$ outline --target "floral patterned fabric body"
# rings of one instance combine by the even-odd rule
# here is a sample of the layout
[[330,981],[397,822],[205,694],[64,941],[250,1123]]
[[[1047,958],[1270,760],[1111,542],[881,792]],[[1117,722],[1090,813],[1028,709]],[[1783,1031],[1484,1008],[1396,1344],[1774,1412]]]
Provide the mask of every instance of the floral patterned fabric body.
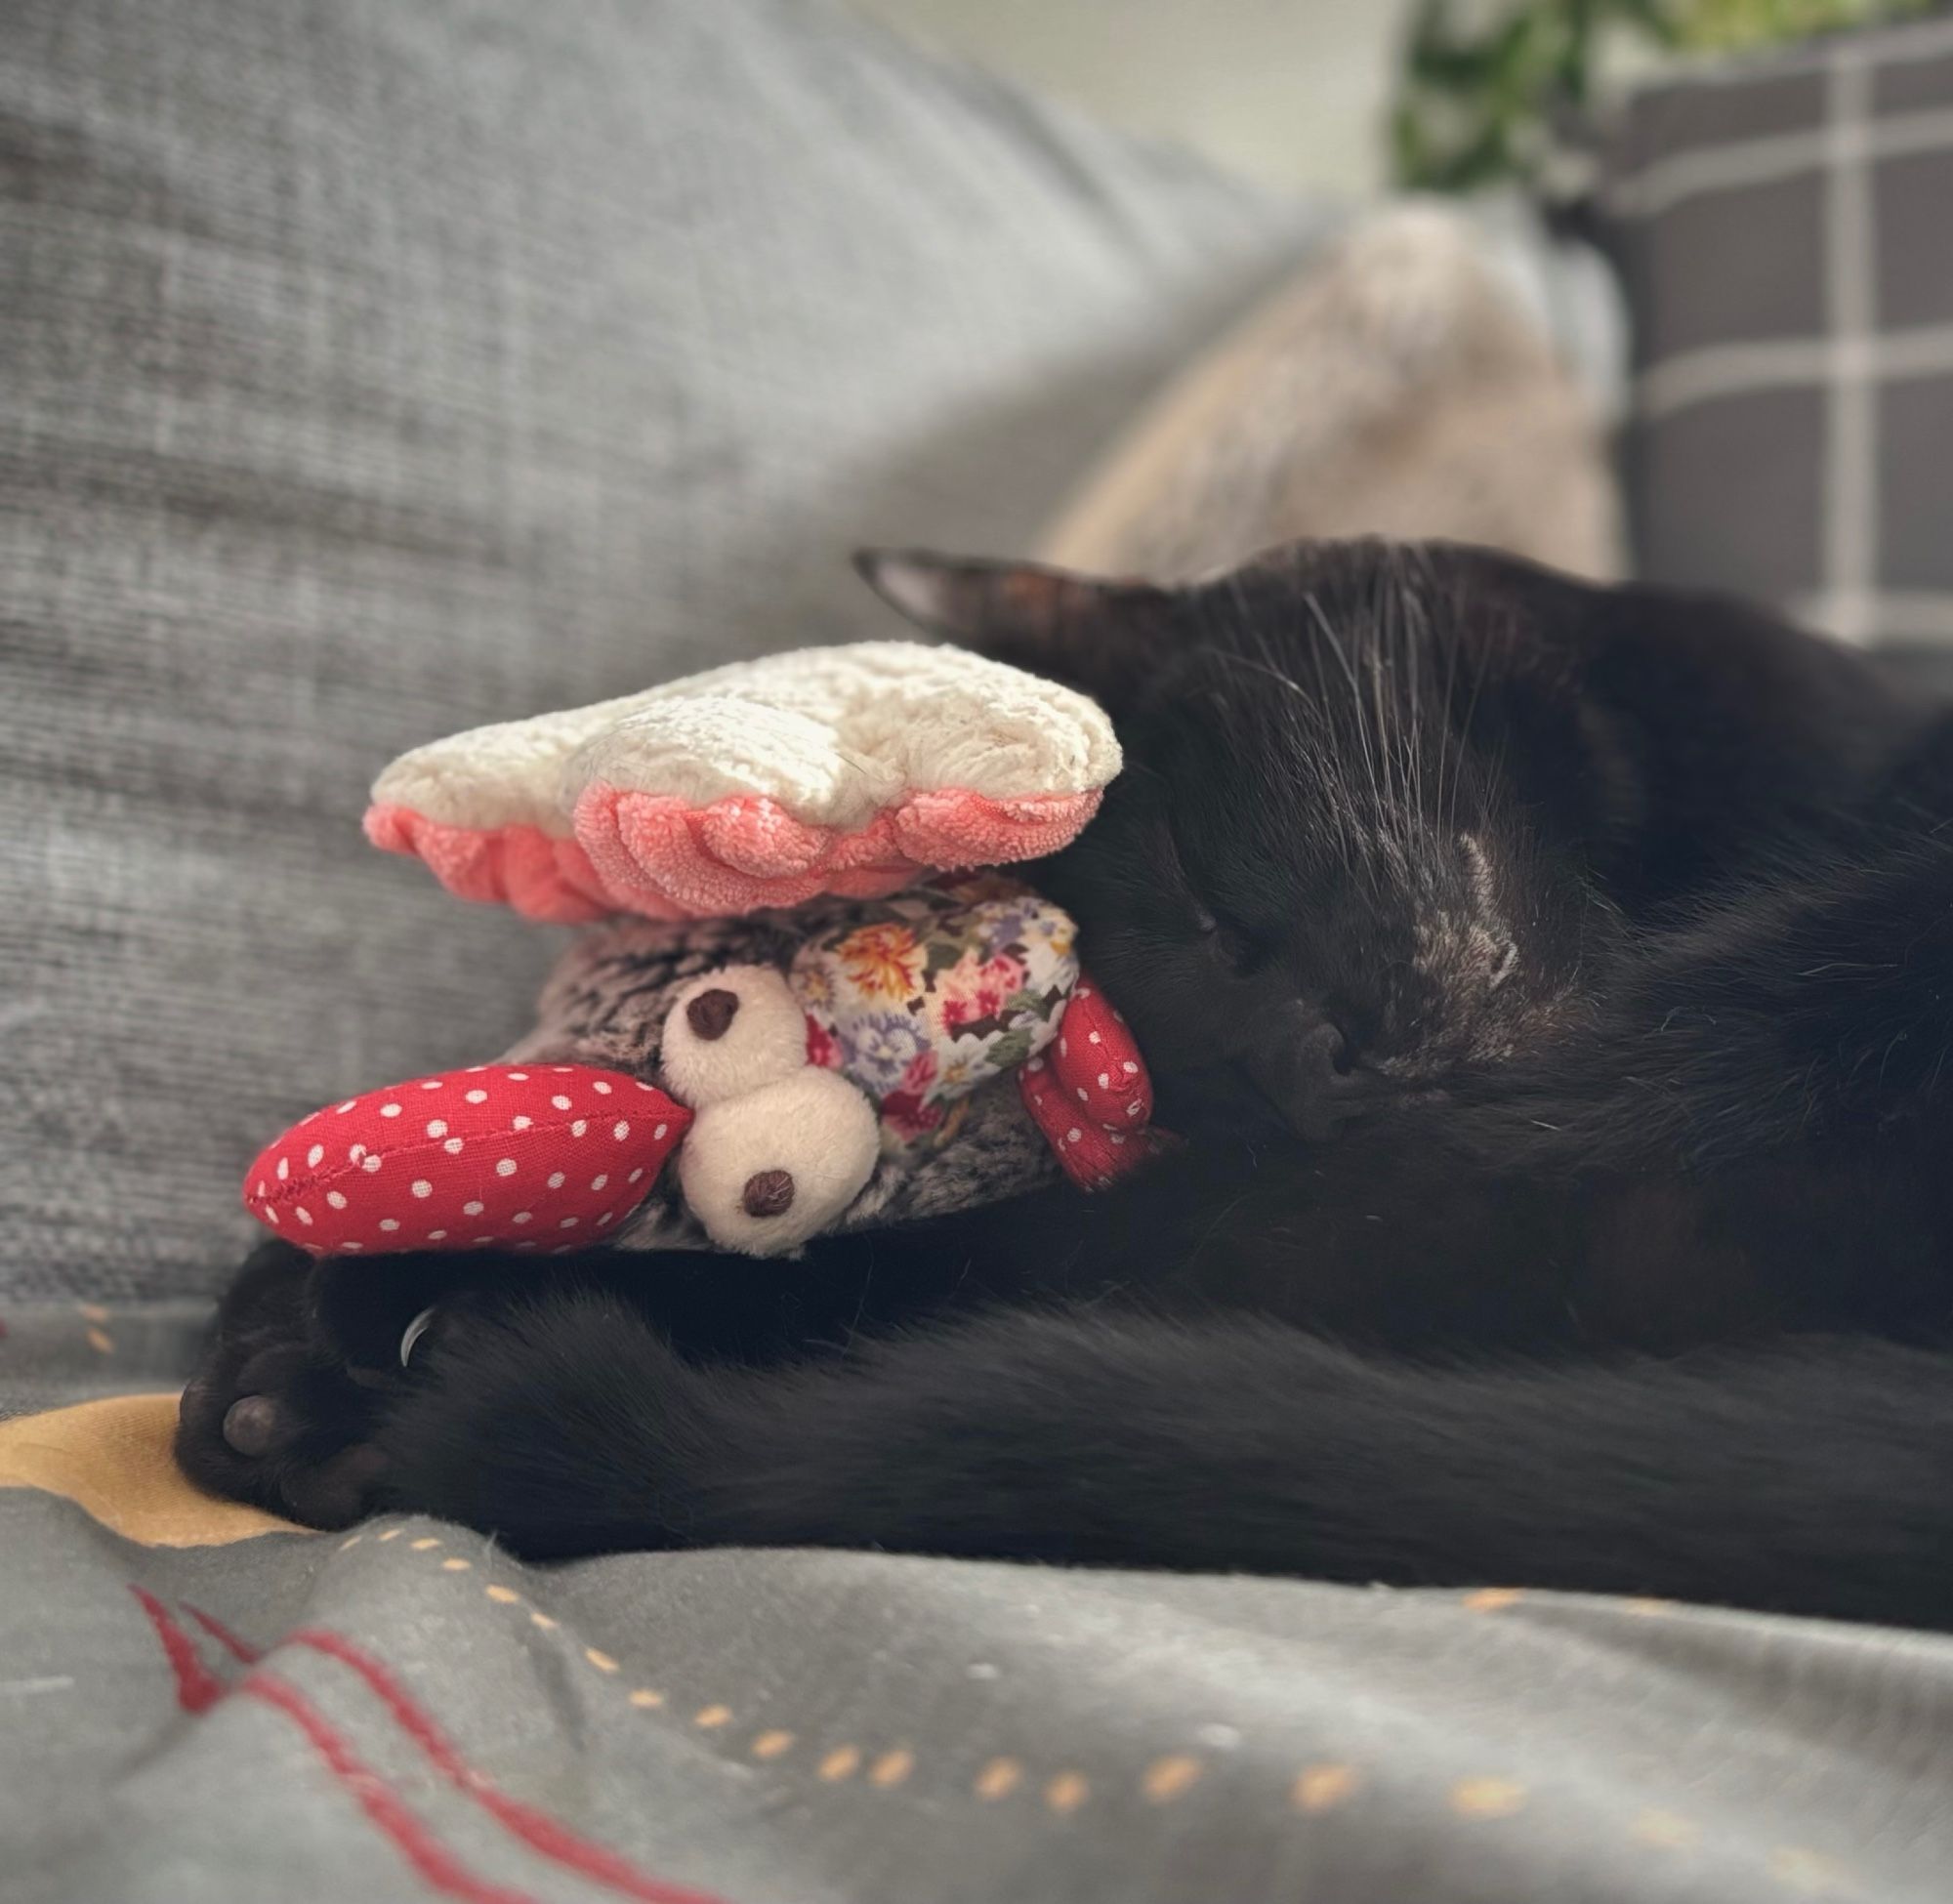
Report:
[[863,907],[810,936],[793,961],[789,978],[809,1016],[809,1057],[847,1076],[876,1101],[882,1119],[885,1153],[914,1146],[938,1147],[956,1135],[969,1095],[992,1080],[1024,1065],[1054,1042],[1065,1003],[1080,979],[1070,917],[1020,884],[993,872],[952,875]]

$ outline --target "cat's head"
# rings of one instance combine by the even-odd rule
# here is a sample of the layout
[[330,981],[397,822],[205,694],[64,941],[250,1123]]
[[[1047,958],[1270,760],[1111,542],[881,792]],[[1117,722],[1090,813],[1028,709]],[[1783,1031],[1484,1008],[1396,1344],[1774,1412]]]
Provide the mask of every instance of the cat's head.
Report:
[[872,585],[912,618],[990,654],[1085,687],[1112,713],[1128,760],[1092,827],[1033,877],[1080,922],[1085,960],[1134,1023],[1164,1091],[1163,1113],[1183,1119],[1272,1113],[1311,1142],[1493,1074],[1562,1032],[1618,926],[1593,849],[1627,787],[1610,784],[1577,680],[1526,644],[1558,592],[1599,593],[1478,551],[1368,542],[1298,546],[1211,583],[1169,589],[1094,581],[1044,569],[909,556],[863,557]]

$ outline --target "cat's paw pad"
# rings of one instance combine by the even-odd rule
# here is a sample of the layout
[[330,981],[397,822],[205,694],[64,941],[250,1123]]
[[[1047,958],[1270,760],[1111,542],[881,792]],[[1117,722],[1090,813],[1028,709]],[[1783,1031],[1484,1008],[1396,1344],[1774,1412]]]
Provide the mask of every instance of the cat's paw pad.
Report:
[[220,1343],[183,1392],[176,1447],[179,1464],[197,1485],[315,1526],[332,1529],[353,1523],[370,1510],[385,1461],[369,1438],[377,1421],[376,1394],[311,1345],[293,1345],[235,1359]]
[[181,1397],[176,1451],[179,1464],[191,1480],[210,1491],[319,1527],[344,1527],[370,1510],[385,1461],[371,1440],[387,1384],[384,1374],[353,1369],[316,1329],[307,1291],[308,1263],[298,1253],[273,1244],[261,1252],[225,1304],[217,1335]]

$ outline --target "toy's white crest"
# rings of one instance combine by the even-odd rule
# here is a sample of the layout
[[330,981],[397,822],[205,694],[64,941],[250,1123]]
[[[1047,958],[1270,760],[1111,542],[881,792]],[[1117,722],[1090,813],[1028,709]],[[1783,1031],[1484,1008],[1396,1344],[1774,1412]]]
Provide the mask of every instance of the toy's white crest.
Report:
[[422,856],[448,887],[466,897],[505,901],[538,918],[580,919],[619,910],[662,916],[705,916],[798,903],[826,890],[860,897],[891,890],[931,867],[1001,863],[1054,851],[1084,825],[1122,761],[1109,718],[1077,691],[961,649],[892,641],[791,652],[734,664],[614,701],[471,730],[412,750],[376,780],[366,829],[377,845]]

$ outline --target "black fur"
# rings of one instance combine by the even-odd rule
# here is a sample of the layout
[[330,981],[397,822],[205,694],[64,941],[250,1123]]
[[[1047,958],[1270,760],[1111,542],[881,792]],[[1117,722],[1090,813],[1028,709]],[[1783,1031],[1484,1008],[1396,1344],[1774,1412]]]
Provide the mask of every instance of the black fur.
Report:
[[[593,1254],[560,1261],[410,1258],[306,1272],[276,1244],[247,1267],[185,1411],[181,1458],[204,1483],[329,1523],[375,1503],[452,1514],[540,1555],[697,1542],[801,1542],[1409,1582],[1521,1581],[1953,1627],[1953,1293],[1947,1151],[1953,1105],[1953,731],[1891,690],[1869,662],[1726,602],[1578,584],[1480,551],[1359,544],[1301,547],[1199,589],[1100,591],[1034,572],[904,564],[900,599],[964,640],[1084,683],[1112,708],[1130,763],[1087,835],[1035,875],[1080,921],[1087,957],[1138,1029],[1184,1153],[1108,1198],[1051,1193],[917,1230],[819,1243],[798,1263]],[[406,1317],[436,1301],[439,1317],[409,1377],[388,1367]],[[271,1397],[241,1437],[225,1415],[246,1395]],[[1337,1052],[1336,1116],[1324,1121],[1322,1051]]]

